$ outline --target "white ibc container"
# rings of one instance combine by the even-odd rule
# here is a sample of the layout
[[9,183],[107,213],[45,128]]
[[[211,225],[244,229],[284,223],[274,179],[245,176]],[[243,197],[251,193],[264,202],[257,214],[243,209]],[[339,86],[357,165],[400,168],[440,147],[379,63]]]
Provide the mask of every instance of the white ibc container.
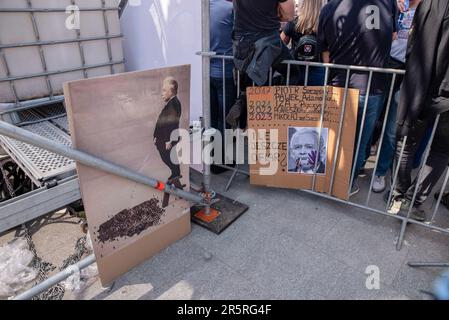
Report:
[[[120,24],[117,10],[106,10],[106,25],[102,9],[103,0],[74,0],[75,5],[80,9],[80,39],[99,38],[94,40],[46,45],[23,46],[6,48],[1,46],[28,44],[36,42],[77,40],[77,30],[71,30],[66,27],[66,21],[70,15],[64,10],[73,4],[71,0],[30,0],[32,9],[44,9],[33,13],[27,12],[18,12],[18,9],[29,9],[28,0],[0,0],[0,103],[15,102],[15,97],[9,81],[1,81],[2,79],[41,74],[45,72],[40,51],[41,50],[49,75],[12,81],[18,98],[21,101],[63,94],[63,82],[85,78],[84,71],[78,70],[86,66],[87,77],[93,77],[123,72],[124,68],[123,59],[122,39],[114,36],[120,36]],[[103,5],[107,8],[117,8],[120,0],[105,0]],[[59,9],[57,12],[45,12],[45,9]],[[36,29],[33,25],[32,15],[34,15]],[[80,52],[79,43],[81,44],[84,54]],[[9,77],[5,64],[5,59],[9,70]],[[35,28],[40,36],[37,40]],[[113,38],[104,39],[108,35]],[[85,62],[84,66],[82,58],[83,54]],[[82,9],[95,9],[86,11]],[[110,46],[111,58],[108,48]],[[48,82],[52,91],[50,92]]]

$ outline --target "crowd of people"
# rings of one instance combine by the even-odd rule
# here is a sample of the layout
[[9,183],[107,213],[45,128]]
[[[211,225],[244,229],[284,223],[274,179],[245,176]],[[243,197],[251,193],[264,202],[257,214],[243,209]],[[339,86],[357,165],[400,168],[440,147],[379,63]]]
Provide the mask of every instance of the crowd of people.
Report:
[[[294,0],[211,0],[211,50],[221,55],[233,55],[234,59],[224,64],[221,60],[211,59],[211,103],[212,125],[223,133],[225,120],[229,128],[246,128],[246,88],[251,85],[285,84],[288,78],[288,85],[325,85],[325,68],[318,66],[309,67],[307,80],[304,66],[292,66],[288,72],[283,60],[295,60],[405,70],[405,76],[396,76],[394,84],[392,74],[375,72],[370,79],[368,72],[351,71],[348,86],[359,90],[357,129],[354,150],[359,150],[353,161],[354,178],[350,194],[355,195],[359,190],[358,175],[363,172],[368,158],[377,147],[380,152],[372,191],[380,193],[387,190],[387,177],[392,168],[399,167],[397,181],[392,192],[386,192],[386,202],[391,197],[390,208],[392,214],[411,207],[411,217],[420,221],[426,220],[426,214],[421,208],[449,164],[449,1],[442,0],[301,0],[295,14]],[[331,69],[327,84],[338,87],[345,87],[347,70]],[[412,179],[412,170],[420,165],[432,133],[435,133],[426,162],[422,166],[421,179]],[[382,142],[378,142],[383,123],[386,123]],[[271,67],[274,71],[274,79],[269,80]],[[448,204],[449,196],[444,194],[443,201]],[[392,98],[388,99],[392,87]],[[241,91],[237,92],[236,82]],[[227,94],[223,100],[223,90]]]

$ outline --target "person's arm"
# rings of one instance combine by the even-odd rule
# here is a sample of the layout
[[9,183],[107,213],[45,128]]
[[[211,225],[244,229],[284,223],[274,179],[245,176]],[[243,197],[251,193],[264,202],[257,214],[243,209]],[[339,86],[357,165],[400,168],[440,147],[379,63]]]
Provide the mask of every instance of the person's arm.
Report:
[[282,41],[287,45],[290,43],[290,37],[287,36],[284,31],[282,31],[280,36]]
[[294,13],[295,9],[293,0],[286,0],[282,2],[279,2],[278,9],[279,15],[281,22],[288,22],[294,19]]
[[330,63],[330,55],[329,51],[324,51],[322,54],[323,63]]
[[287,23],[283,29],[280,36],[282,41],[287,45],[289,44],[292,37],[292,35],[294,31],[294,23],[291,21]]

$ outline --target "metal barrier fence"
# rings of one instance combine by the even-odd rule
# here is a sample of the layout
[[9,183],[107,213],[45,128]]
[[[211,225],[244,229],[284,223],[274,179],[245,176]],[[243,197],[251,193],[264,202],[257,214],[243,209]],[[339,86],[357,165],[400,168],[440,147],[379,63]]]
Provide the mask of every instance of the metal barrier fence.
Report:
[[[365,72],[368,76],[366,98],[371,94],[373,79],[374,74],[383,74],[391,77],[386,97],[386,108],[377,150],[374,162],[374,166],[366,198],[361,204],[350,200],[346,201],[332,196],[336,168],[339,152],[335,152],[329,191],[328,193],[315,192],[316,170],[313,176],[312,190],[303,190],[314,195],[346,204],[375,213],[395,218],[402,222],[397,241],[397,250],[401,250],[407,226],[409,223],[445,233],[449,233],[449,228],[435,225],[435,219],[439,209],[441,201],[449,179],[449,170],[446,171],[440,192],[432,211],[431,218],[423,223],[411,218],[412,204],[408,208],[407,213],[403,216],[396,214],[389,213],[389,206],[393,197],[393,191],[397,184],[400,164],[404,156],[404,151],[408,136],[403,138],[398,159],[394,160],[395,165],[391,169],[391,183],[387,201],[384,208],[371,206],[372,195],[375,176],[383,146],[383,142],[386,131],[388,119],[395,91],[395,83],[399,75],[405,75],[405,70],[343,65],[324,63],[308,62],[288,60],[281,63],[287,64],[287,73],[285,77],[285,85],[290,85],[291,73],[292,66],[300,66],[305,68],[304,86],[308,86],[310,68],[315,67],[325,68],[324,85],[324,93],[320,117],[319,137],[321,137],[326,103],[327,85],[330,79],[330,71],[336,69],[346,73],[342,111],[337,136],[336,150],[339,150],[342,134],[344,114],[345,112],[351,72]],[[203,52],[202,54],[211,58],[221,60],[223,69],[222,77],[223,85],[223,128],[226,128],[226,62],[233,60],[232,56],[217,55],[212,52]],[[351,172],[351,182],[357,176],[355,161],[359,155],[366,118],[369,99],[365,99],[355,151],[354,162]],[[421,184],[423,177],[423,169],[427,161],[438,124],[440,116],[437,116],[434,123],[431,136],[424,153],[416,179],[416,185]],[[250,176],[249,172],[240,168],[238,164],[233,167],[222,164],[218,166],[231,170],[232,174],[225,188],[226,192],[238,173]],[[237,94],[241,93],[240,74],[237,71]],[[413,204],[417,198],[418,188],[415,188],[411,202]],[[268,85],[272,85],[273,71],[271,67]],[[352,183],[349,182],[348,196],[350,195]],[[237,153],[240,148],[236,148]]]
[[[83,163],[152,187],[160,188],[160,182],[108,162],[40,137],[0,121],[0,133],[18,140],[23,141],[65,156]],[[376,213],[396,218],[402,221],[397,247],[398,251],[402,244],[408,222],[445,233],[449,233],[448,229],[436,226],[432,223],[438,210],[441,199],[449,178],[449,170],[446,174],[437,204],[434,209],[431,221],[427,224],[410,219],[411,205],[406,217],[389,214],[386,209],[382,210],[370,207],[371,191],[381,149],[379,148],[368,195],[366,200],[363,204],[342,200],[331,196],[337,156],[334,160],[334,166],[332,175],[330,192],[326,194],[315,192],[315,185],[316,173],[313,180],[313,189],[309,193]],[[403,71],[388,69],[301,62],[297,61],[285,61],[287,68],[286,85],[290,84],[291,65],[305,66],[305,85],[307,87],[310,67],[325,67],[325,85],[329,77],[330,69],[346,70],[345,93],[348,91],[351,71],[363,71],[369,73],[367,93],[369,96],[373,74],[378,73],[391,74],[393,78],[390,88],[387,106],[386,119],[391,104],[395,80],[397,75],[405,73]],[[206,52],[209,47],[209,0],[202,0],[202,27],[203,91],[203,107],[206,131],[210,126],[210,90],[209,67],[210,59],[223,59],[223,83],[225,83],[226,60],[232,60],[232,57],[216,55],[212,52]],[[24,293],[14,299],[29,299],[65,279],[78,270],[92,264],[95,260],[93,256],[89,256],[75,265],[70,267]],[[205,196],[182,191],[169,186],[165,186],[164,192],[175,194],[193,202],[203,203],[208,213],[211,203],[205,202]],[[204,193],[210,192],[210,166],[205,163],[204,168]],[[227,167],[234,172],[226,187],[227,190],[238,172],[249,176],[249,172],[242,169],[237,165],[233,167]],[[427,147],[422,163],[425,164],[430,152],[430,148],[438,123],[439,117],[437,117],[432,133],[431,139]],[[320,132],[323,127],[324,111],[327,97],[323,97],[320,121]],[[396,185],[399,166],[394,169],[392,186]],[[364,130],[360,130],[355,160],[360,150],[360,140]],[[362,118],[362,124],[365,122],[368,98],[365,102]],[[386,125],[386,120],[384,120],[380,141],[382,145]],[[337,143],[339,144],[342,130],[342,121],[340,121]],[[41,105],[37,103],[36,105],[29,105],[25,106],[18,104],[14,107],[27,108]],[[421,166],[418,175],[418,182],[422,177],[423,171]],[[7,81],[11,84],[15,80],[9,77],[0,81]],[[343,114],[346,106],[347,94],[344,95]],[[273,70],[270,70],[270,86],[272,83]],[[226,88],[224,85],[223,92],[224,99],[226,99]],[[356,173],[353,168],[351,176],[351,182]],[[237,81],[237,92],[240,92],[240,82]],[[224,107],[223,112],[223,122],[226,118],[226,112]],[[416,200],[417,190],[415,190],[412,203]],[[85,70],[91,67],[85,65],[80,70]],[[399,159],[403,157],[404,149],[402,148]],[[36,76],[48,76],[50,73],[44,73]],[[110,61],[109,65],[123,62]],[[50,96],[49,100],[53,100],[54,96]],[[33,9],[26,9],[29,13]],[[407,140],[405,136],[403,146]],[[390,191],[389,198],[393,195]],[[102,8],[107,11],[110,8]],[[222,128],[226,128],[225,122]],[[237,79],[241,79],[238,74]],[[226,106],[226,101],[222,104]]]

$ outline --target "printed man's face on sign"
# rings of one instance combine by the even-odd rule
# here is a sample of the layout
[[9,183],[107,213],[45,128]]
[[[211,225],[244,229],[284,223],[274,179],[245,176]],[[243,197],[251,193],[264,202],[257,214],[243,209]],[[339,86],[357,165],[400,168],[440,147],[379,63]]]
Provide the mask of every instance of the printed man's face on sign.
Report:
[[164,81],[162,89],[162,92],[161,97],[164,103],[166,103],[175,95],[173,91],[173,88],[169,81]]
[[291,156],[295,161],[298,166],[303,170],[308,170],[313,169],[316,156],[319,148],[318,143],[316,136],[312,133],[305,133],[299,134],[297,133],[293,135],[290,148],[291,152]]

